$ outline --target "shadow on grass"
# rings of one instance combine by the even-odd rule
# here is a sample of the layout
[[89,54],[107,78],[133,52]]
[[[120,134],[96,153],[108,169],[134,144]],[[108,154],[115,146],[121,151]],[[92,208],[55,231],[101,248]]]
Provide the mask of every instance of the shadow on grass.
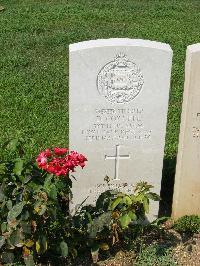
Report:
[[161,199],[159,209],[159,217],[164,216],[171,216],[172,208],[173,192],[174,186],[174,182],[176,163],[176,157],[175,157],[171,159],[167,158],[164,159],[163,166],[162,178],[161,187]]

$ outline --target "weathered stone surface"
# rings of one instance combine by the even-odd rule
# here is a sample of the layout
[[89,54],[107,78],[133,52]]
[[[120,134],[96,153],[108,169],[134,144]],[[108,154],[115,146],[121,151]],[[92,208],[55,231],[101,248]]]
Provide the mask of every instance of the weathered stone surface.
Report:
[[[104,179],[107,174],[111,178],[110,187],[129,192],[133,190],[132,185],[139,181],[146,181],[153,185],[156,193],[160,192],[167,115],[172,53],[170,46],[166,44],[142,40],[120,39],[109,39],[105,40],[88,41],[70,45],[70,84],[69,109],[70,113],[69,130],[69,138],[70,148],[87,155],[88,161],[87,166],[81,171],[75,172],[76,180],[73,184],[73,206],[79,204],[88,197],[86,203],[93,203],[99,194],[108,188]],[[158,210],[158,203],[151,205],[151,217],[156,218]]]
[[174,191],[173,202],[173,216],[177,218],[184,215],[200,214],[200,44],[197,44],[188,46],[186,55],[185,74],[184,96],[183,97],[182,111],[180,132],[176,171]]

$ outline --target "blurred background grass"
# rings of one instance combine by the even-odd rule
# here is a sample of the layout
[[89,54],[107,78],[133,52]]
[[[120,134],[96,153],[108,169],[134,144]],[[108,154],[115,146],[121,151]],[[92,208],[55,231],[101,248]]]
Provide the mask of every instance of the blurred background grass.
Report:
[[1,143],[10,138],[20,136],[27,140],[26,152],[28,156],[34,156],[40,149],[52,146],[68,146],[68,44],[90,39],[122,37],[147,39],[169,43],[174,51],[171,87],[166,140],[165,157],[170,159],[176,157],[179,130],[182,96],[184,80],[184,67],[185,53],[187,45],[200,42],[200,0],[154,0],[128,0],[124,1],[118,0],[37,0],[3,0],[0,4],[6,8],[0,13],[0,129]]

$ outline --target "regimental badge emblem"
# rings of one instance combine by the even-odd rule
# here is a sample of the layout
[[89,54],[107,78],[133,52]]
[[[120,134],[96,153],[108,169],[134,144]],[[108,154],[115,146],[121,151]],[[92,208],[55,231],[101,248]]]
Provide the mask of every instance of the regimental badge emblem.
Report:
[[100,94],[106,98],[109,102],[121,104],[130,102],[139,94],[142,88],[144,83],[144,79],[139,67],[134,63],[129,60],[126,55],[121,53],[117,55],[115,59],[104,66],[100,71],[97,77],[97,88]]

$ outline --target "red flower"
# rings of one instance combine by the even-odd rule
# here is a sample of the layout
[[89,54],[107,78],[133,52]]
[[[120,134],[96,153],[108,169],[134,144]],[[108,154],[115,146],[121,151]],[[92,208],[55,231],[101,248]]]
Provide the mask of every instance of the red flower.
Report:
[[74,151],[71,151],[69,154],[67,148],[59,148],[55,147],[53,152],[49,149],[47,149],[39,154],[36,160],[38,167],[44,170],[57,176],[64,176],[68,175],[69,171],[74,172],[76,167],[79,166],[83,168],[85,165],[85,161],[87,161],[87,159],[85,156]]
[[36,160],[39,167],[44,169],[46,166],[47,162],[47,158],[45,152],[41,152],[37,158]]
[[44,153],[46,157],[51,157],[52,155],[51,150],[49,148],[45,150]]
[[66,148],[61,148],[55,147],[54,149],[54,153],[59,156],[62,155],[63,155],[68,152],[68,149]]

